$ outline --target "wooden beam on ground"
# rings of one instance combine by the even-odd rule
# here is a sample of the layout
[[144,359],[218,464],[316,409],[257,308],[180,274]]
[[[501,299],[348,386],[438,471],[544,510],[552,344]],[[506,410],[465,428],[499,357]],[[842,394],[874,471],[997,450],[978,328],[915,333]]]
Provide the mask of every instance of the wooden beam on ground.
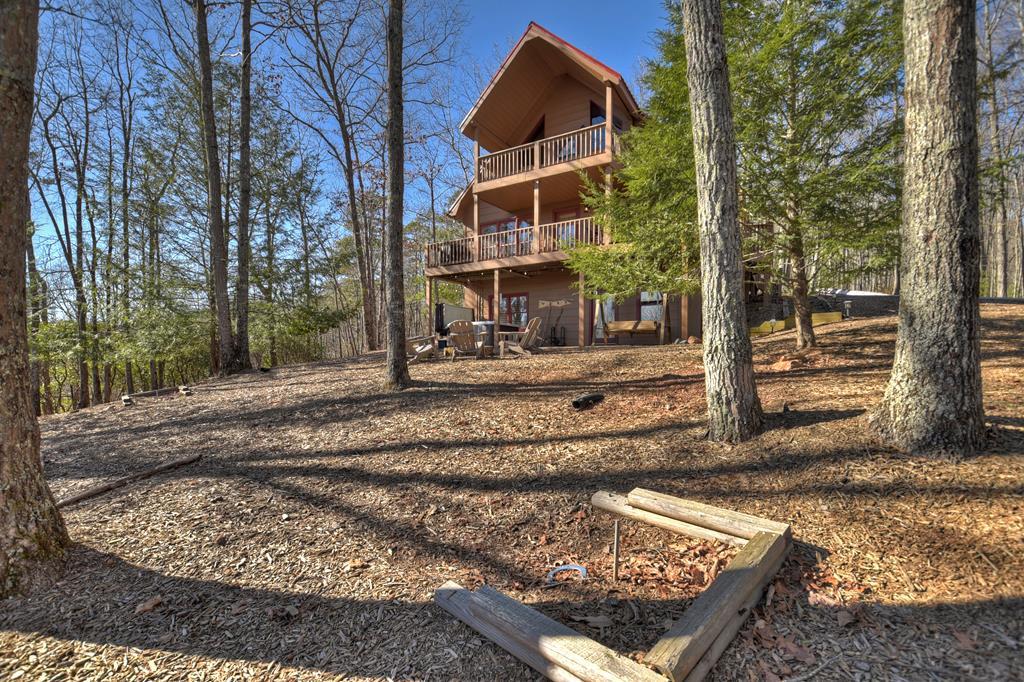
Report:
[[476,630],[494,641],[531,667],[554,680],[570,682],[664,682],[664,678],[654,671],[619,654],[529,607],[485,585],[473,593],[450,580],[435,592],[435,600],[439,605]]
[[132,474],[101,485],[90,488],[80,493],[60,501],[55,505],[60,508],[92,498],[136,481],[182,466],[198,461],[202,455],[195,455],[188,457],[170,461],[153,468]]
[[704,654],[696,665],[685,678],[685,682],[701,682],[714,667],[718,660],[734,639],[753,610],[760,601],[764,593],[764,589],[759,589],[742,609],[736,613]]
[[766,532],[784,535],[787,539],[791,536],[790,526],[787,524],[717,507],[640,488],[636,488],[627,495],[627,503],[633,507],[655,514],[749,540],[760,532]]
[[134,398],[158,396],[162,394],[175,392],[179,392],[179,387],[175,386],[170,387],[166,387],[130,394],[129,397]]
[[505,634],[488,620],[477,618],[468,606],[477,596],[453,581],[448,581],[434,592],[435,603],[442,608],[513,655],[519,660],[554,682],[582,682],[579,678],[551,663],[533,649],[525,646]]
[[671,518],[640,509],[630,505],[626,496],[603,491],[599,491],[592,496],[591,502],[594,507],[627,518],[639,521],[680,534],[705,539],[710,539],[733,545],[743,545],[745,540],[737,536]]
[[675,682],[680,682],[687,677],[726,629],[774,573],[789,550],[789,543],[786,537],[777,533],[759,532],[746,544],[712,583],[690,606],[679,620],[655,645],[644,658],[644,662],[656,668]]

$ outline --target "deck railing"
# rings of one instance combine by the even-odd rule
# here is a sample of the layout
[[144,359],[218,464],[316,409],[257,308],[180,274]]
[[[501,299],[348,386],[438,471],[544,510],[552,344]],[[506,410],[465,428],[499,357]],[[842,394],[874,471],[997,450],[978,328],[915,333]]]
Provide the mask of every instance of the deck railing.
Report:
[[478,182],[486,182],[597,155],[606,150],[606,131],[605,124],[601,123],[566,133],[481,156],[478,160],[477,177]]
[[581,218],[529,227],[429,244],[426,251],[427,267],[438,267],[560,251],[584,244],[604,244],[604,233],[590,216]]

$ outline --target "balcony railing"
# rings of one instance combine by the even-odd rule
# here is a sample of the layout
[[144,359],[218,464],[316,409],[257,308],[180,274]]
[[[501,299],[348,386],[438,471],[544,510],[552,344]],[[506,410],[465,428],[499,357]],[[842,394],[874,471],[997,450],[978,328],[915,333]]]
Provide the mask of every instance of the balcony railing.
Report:
[[528,143],[483,156],[478,159],[477,181],[482,183],[589,157],[603,153],[606,149],[606,131],[605,124],[601,123],[552,137]]
[[429,244],[427,248],[427,267],[447,266],[561,251],[583,244],[604,244],[603,230],[595,222],[591,216],[576,219],[522,228]]

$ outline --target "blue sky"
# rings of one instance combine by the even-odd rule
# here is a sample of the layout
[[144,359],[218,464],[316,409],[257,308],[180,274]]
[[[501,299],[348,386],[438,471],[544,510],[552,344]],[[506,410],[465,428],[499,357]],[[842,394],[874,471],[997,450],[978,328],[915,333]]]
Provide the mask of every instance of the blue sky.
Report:
[[486,64],[493,61],[496,46],[503,55],[533,20],[623,74],[632,88],[636,86],[636,75],[641,58],[655,56],[655,31],[665,26],[666,13],[661,0],[634,0],[630,3],[575,0],[466,0],[465,6],[469,16],[465,42],[471,54]]

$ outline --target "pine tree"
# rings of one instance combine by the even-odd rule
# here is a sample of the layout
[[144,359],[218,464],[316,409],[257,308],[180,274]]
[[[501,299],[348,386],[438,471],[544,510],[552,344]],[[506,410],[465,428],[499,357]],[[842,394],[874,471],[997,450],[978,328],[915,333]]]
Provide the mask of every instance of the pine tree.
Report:
[[900,78],[898,6],[893,1],[861,0],[739,0],[729,14],[728,31],[744,208],[754,224],[768,222],[775,229],[754,235],[760,248],[776,252],[776,266],[768,273],[792,294],[797,326],[797,347],[815,346],[809,297],[815,276],[846,248],[863,248],[892,237],[899,201],[894,180],[898,171],[899,122],[893,114],[893,101]]

